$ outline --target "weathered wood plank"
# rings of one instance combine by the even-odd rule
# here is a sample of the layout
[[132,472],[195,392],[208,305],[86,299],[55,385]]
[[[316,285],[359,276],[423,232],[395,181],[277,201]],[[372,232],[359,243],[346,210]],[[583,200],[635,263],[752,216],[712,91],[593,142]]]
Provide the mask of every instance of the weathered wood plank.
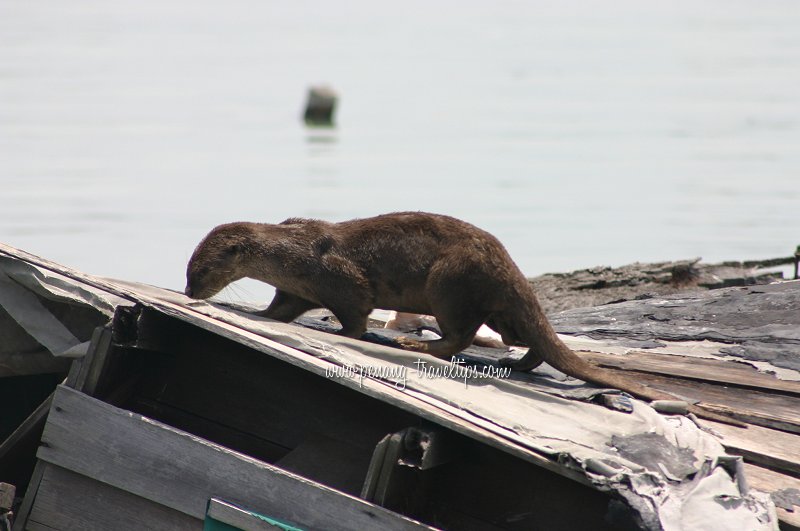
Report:
[[[70,365],[68,373],[66,378],[63,382],[64,385],[74,388],[78,381],[81,376],[83,369],[83,362],[86,356],[86,355],[80,358],[73,359]],[[87,350],[87,355],[89,350],[91,350],[91,340],[90,342],[90,346]]]
[[763,407],[755,411],[744,407],[731,407],[719,404],[703,403],[699,405],[709,411],[735,418],[751,425],[763,426],[792,433],[800,433],[800,429],[795,421],[788,421],[780,416],[771,415],[763,411]]
[[24,529],[27,531],[62,531],[62,530],[55,528],[43,525],[39,523],[35,522],[29,522]]
[[800,433],[800,397],[789,396],[746,389],[728,387],[706,383],[639,372],[625,371],[626,377],[632,377],[644,384],[692,400],[700,401],[698,405],[712,411],[731,415],[735,418],[749,423],[795,433]]
[[11,531],[22,531],[27,528],[25,526],[32,507],[35,501],[37,493],[46,464],[37,460],[32,476],[30,480],[22,503],[18,512],[13,526]]
[[52,394],[43,402],[24,420],[22,424],[4,440],[0,446],[0,463],[7,459],[9,454],[13,452],[21,443],[26,442],[34,444],[38,438],[38,434],[41,430],[43,426],[52,402]]
[[[35,456],[52,400],[52,393],[12,432],[0,446],[0,479],[15,484],[18,488],[18,495],[22,495],[25,490],[25,486],[30,483],[35,485],[36,477],[34,473],[36,468],[36,460]],[[0,415],[2,415],[2,408],[0,408]]]
[[203,529],[203,521],[159,504],[54,465],[48,464],[45,469],[34,506],[31,512],[27,526],[31,528],[37,524],[50,528],[65,530],[78,529],[88,531],[139,531],[143,530],[154,531],[199,530]]
[[[760,491],[772,494],[780,491],[784,489],[796,489],[800,492],[800,479],[783,474],[751,464],[745,463],[744,467],[746,478],[750,487]],[[777,512],[781,525],[782,531],[800,529],[800,507],[794,506],[792,511],[779,507],[777,508]]]
[[309,438],[274,464],[285,470],[308,478],[355,496],[359,496],[363,485],[371,453],[359,446],[333,439],[320,434],[312,434]]
[[147,418],[119,409],[60,385],[56,392],[39,452],[39,458],[197,518],[203,518],[208,498],[218,497],[270,516],[311,529],[419,529],[428,527],[382,508],[308,480]]
[[277,445],[254,434],[239,430],[226,424],[199,416],[168,405],[150,400],[137,398],[126,408],[158,420],[164,423],[184,430],[269,463],[273,463],[288,453],[290,449]]
[[13,353],[4,353],[0,362],[0,378],[18,376],[22,376],[42,374],[63,373],[69,369],[72,360],[68,358],[54,356],[48,351],[29,353],[30,352]]
[[710,421],[703,421],[722,436],[721,441],[729,452],[743,456],[747,461],[777,470],[782,470],[800,476],[800,435],[785,432],[757,426],[751,426],[746,429]]
[[721,384],[732,384],[743,387],[766,390],[773,390],[800,396],[800,382],[781,380],[771,375],[759,372],[756,368],[746,364],[730,361],[652,353],[630,352],[624,355],[618,355],[584,351],[578,351],[577,354],[587,360],[599,365],[607,367],[680,377]]
[[103,370],[105,364],[105,360],[111,345],[112,337],[112,333],[110,329],[106,327],[97,327],[94,332],[87,353],[82,360],[80,364],[76,365],[76,371],[72,371],[66,380],[70,387],[89,395],[93,395]]
[[0,511],[7,511],[12,509],[13,503],[16,491],[16,486],[6,483],[0,482]]

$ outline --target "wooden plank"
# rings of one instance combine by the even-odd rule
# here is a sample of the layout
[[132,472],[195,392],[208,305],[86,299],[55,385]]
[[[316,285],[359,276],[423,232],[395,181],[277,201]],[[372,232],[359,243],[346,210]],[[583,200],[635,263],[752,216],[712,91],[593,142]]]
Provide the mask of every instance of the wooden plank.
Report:
[[29,484],[33,484],[35,488],[36,453],[52,400],[52,392],[6,439],[0,446],[0,479],[15,484],[18,488],[18,495],[22,496]]
[[390,494],[395,494],[393,480],[395,475],[400,476],[400,474],[395,474],[402,448],[404,432],[399,432],[391,435],[385,452],[383,461],[374,494],[373,500],[383,505],[388,505],[390,502]]
[[110,328],[106,327],[97,327],[93,333],[89,348],[81,363],[77,368],[77,374],[73,375],[69,375],[67,379],[70,383],[74,382],[73,388],[89,395],[93,395],[102,374],[104,368],[106,357],[111,347],[112,335]]
[[[86,357],[86,355],[82,356],[84,357],[74,359],[71,364],[66,378],[63,383],[69,387],[75,388],[79,378],[81,377],[83,369],[83,362]],[[87,350],[87,356],[91,348],[91,341],[90,346]]]
[[287,454],[291,449],[277,445],[252,433],[245,432],[218,421],[199,416],[168,405],[150,400],[137,398],[126,409],[133,410],[148,417],[155,418],[164,423],[194,434],[267,462],[273,463]]
[[628,378],[633,377],[644,384],[698,402],[698,406],[705,408],[710,411],[733,415],[737,419],[748,423],[800,434],[800,397],[796,397],[740,388],[733,388],[712,384],[632,371],[624,371]]
[[419,529],[428,527],[382,508],[345,494],[160,423],[101,402],[63,386],[58,386],[39,452],[39,458],[197,518],[204,518],[208,498],[218,497],[265,514],[312,529]]
[[320,434],[312,434],[307,439],[274,464],[282,469],[305,477],[355,496],[359,496],[363,485],[371,453],[362,447],[330,438]]
[[282,528],[273,524],[234,505],[221,500],[212,498],[209,503],[208,512],[208,516],[218,521],[235,527],[244,531],[280,531]]
[[[796,489],[800,491],[800,479],[786,475],[751,464],[745,463],[744,467],[745,471],[745,476],[750,487],[763,492],[771,494],[784,489]],[[794,506],[793,511],[778,507],[777,512],[780,522],[782,531],[786,531],[800,529],[800,507]]]
[[387,435],[376,444],[363,485],[360,497],[369,501],[374,501],[378,481],[382,471],[388,447],[390,443],[391,435]]
[[29,522],[25,529],[27,531],[63,531],[56,528],[49,527],[36,522]]
[[47,350],[39,352],[19,352],[3,353],[0,357],[0,378],[8,377],[21,376],[56,373],[60,374],[65,372],[70,368],[71,359],[63,357],[55,357]]
[[795,420],[788,420],[784,417],[769,414],[762,405],[757,407],[748,409],[747,406],[733,407],[716,404],[706,403],[700,403],[700,407],[712,412],[718,413],[735,418],[751,425],[763,426],[792,433],[800,434],[800,428]]
[[43,426],[52,403],[53,393],[32,412],[14,432],[12,432],[0,446],[0,463],[22,443],[34,444],[37,442],[30,440],[35,437],[38,441],[38,436]]
[[0,482],[0,512],[5,512],[11,510],[13,503],[16,491],[16,486],[6,483]]
[[746,461],[758,464],[776,470],[788,472],[795,475],[800,475],[800,435],[785,432],[757,426],[751,426],[746,429],[710,421],[703,422],[722,436],[720,440],[729,452],[743,456]]
[[116,531],[164,531],[198,529],[203,529],[203,521],[124,491],[54,465],[48,465],[44,472],[37,497],[28,522],[28,528],[37,524],[50,528],[66,530],[73,529],[104,531],[112,529]]
[[784,393],[800,396],[800,382],[781,380],[772,375],[760,372],[753,366],[739,362],[666,354],[635,352],[619,355],[586,351],[576,351],[579,356],[598,365],[625,370],[631,370],[686,378],[720,384],[731,384],[747,388],[778,391]]
[[44,470],[47,465],[41,461],[37,461],[32,476],[30,480],[22,503],[18,512],[13,526],[11,531],[23,531],[26,527],[27,520],[35,500]]

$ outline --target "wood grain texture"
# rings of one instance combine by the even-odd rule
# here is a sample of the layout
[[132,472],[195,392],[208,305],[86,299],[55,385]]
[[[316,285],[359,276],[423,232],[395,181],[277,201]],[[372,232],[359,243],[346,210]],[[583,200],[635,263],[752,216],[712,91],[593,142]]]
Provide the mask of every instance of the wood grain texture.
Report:
[[66,530],[105,531],[109,530],[122,531],[164,531],[203,530],[203,521],[146,499],[54,465],[48,464],[45,469],[34,506],[31,512],[28,524],[28,529],[37,524],[50,528]]
[[748,389],[735,388],[703,382],[685,380],[680,378],[633,371],[624,371],[631,377],[635,377],[642,383],[693,401],[699,401],[698,405],[711,411],[730,415],[739,420],[752,424],[800,434],[800,397],[786,395]]
[[[95,391],[105,364],[105,358],[110,348],[112,339],[112,333],[109,327],[97,327],[93,334],[89,348],[80,365],[79,365],[77,374],[74,379],[74,388],[89,395],[93,395]],[[68,381],[73,379],[68,377]]]
[[757,426],[750,426],[746,429],[720,423],[703,421],[723,437],[719,440],[730,453],[742,455],[746,461],[759,464],[775,470],[786,471],[794,475],[800,475],[800,435],[794,434]]
[[730,384],[751,389],[772,390],[800,397],[800,382],[796,381],[781,380],[772,375],[759,372],[756,368],[746,363],[667,354],[632,352],[620,355],[581,351],[575,353],[589,361],[601,366],[673,376],[720,384]]
[[92,478],[199,519],[204,517],[207,500],[216,497],[309,529],[419,529],[428,527],[391,512],[207,441],[138,415],[93,399],[61,385],[56,392],[38,456],[43,460]]
[[44,470],[47,465],[41,461],[37,461],[26,491],[25,496],[17,514],[14,524],[11,531],[21,531],[26,528],[26,523],[35,500]]

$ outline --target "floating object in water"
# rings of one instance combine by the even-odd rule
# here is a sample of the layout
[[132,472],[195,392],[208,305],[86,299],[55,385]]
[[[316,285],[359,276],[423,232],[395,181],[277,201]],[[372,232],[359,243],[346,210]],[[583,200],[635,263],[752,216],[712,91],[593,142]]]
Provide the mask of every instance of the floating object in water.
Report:
[[338,97],[335,91],[331,88],[327,86],[313,86],[309,88],[304,118],[306,125],[312,126],[333,127],[333,118]]

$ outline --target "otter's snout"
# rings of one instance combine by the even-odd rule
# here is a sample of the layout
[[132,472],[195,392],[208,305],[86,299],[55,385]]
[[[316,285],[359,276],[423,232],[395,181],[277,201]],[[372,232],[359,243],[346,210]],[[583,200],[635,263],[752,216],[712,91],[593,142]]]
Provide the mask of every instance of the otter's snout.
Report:
[[187,297],[198,300],[202,300],[207,299],[219,292],[221,288],[219,289],[212,289],[207,286],[195,284],[194,286],[187,284],[184,293]]

